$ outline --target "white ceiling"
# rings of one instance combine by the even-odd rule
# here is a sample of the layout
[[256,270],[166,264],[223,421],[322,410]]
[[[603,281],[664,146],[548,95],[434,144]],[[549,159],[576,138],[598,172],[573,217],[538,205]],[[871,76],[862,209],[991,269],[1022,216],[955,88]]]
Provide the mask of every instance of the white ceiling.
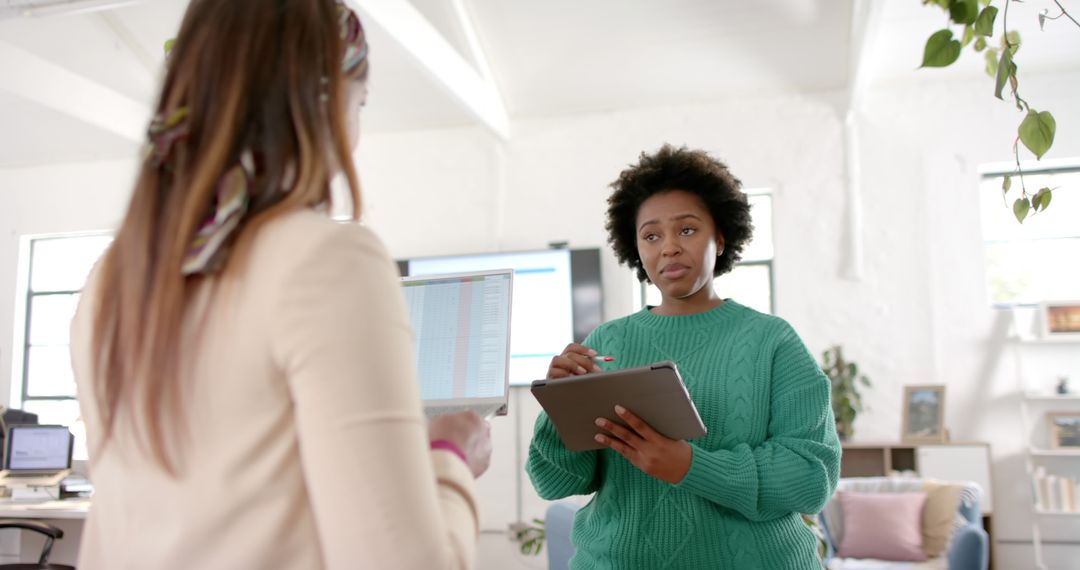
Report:
[[847,74],[851,2],[831,0],[688,1],[658,2],[614,0],[547,0],[540,2],[473,0],[472,7],[511,115],[542,115],[720,99],[734,94],[767,91],[816,91],[844,87]]
[[[372,46],[371,96],[362,120],[368,133],[476,124],[487,120],[476,108],[510,119],[719,100],[770,93],[845,91],[851,83],[854,56],[862,55],[862,82],[902,81],[981,73],[982,59],[968,53],[955,69],[917,71],[925,38],[944,24],[944,14],[915,0],[518,0],[348,0],[361,8]],[[78,92],[56,99],[49,90],[105,89],[109,106],[100,113],[119,113],[127,124],[144,124],[153,101],[163,59],[162,45],[178,28],[187,0],[43,0],[96,10],[64,15],[21,17],[15,7],[30,0],[0,0],[0,167],[128,156],[137,151],[139,136],[128,128],[102,129],[96,103],[88,109]],[[1059,21],[1038,32],[1037,13],[1049,0],[1030,0],[1012,7],[1009,21],[1029,39],[1021,54],[1045,69],[1080,68],[1080,33]],[[436,45],[467,65],[460,75],[496,94],[494,103],[431,71],[440,64],[426,59],[416,45]],[[862,43],[852,33],[852,19],[866,31]],[[42,68],[59,66],[75,75],[51,71],[42,82]],[[856,2],[869,2],[869,18],[853,8]],[[469,25],[474,29],[476,50],[470,48]],[[403,6],[419,17],[401,16]],[[419,20],[431,33],[414,26]],[[467,24],[458,15],[462,6]]]

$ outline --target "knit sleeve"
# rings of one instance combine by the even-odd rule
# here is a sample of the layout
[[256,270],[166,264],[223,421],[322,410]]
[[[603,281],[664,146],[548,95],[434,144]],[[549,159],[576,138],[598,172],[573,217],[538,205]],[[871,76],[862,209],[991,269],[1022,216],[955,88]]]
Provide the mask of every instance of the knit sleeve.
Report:
[[756,447],[740,444],[731,449],[708,451],[694,445],[691,469],[677,486],[733,510],[754,521],[770,520],[794,513],[814,514],[820,511],[832,495],[837,485],[841,452],[831,408],[829,381],[796,333],[785,323],[772,358],[772,389],[766,439]]
[[[530,444],[528,457],[525,468],[539,496],[547,500],[552,500],[595,492],[598,488],[598,451],[573,452],[566,448],[546,412],[541,411],[535,423],[534,434]],[[596,330],[586,338],[583,344],[603,354],[600,330]]]

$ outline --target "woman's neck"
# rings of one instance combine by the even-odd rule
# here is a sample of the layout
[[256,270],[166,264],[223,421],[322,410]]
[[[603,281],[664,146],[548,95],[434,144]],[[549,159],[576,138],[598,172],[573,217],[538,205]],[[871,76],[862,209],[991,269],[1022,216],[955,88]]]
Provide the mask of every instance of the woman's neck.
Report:
[[662,298],[661,304],[650,309],[653,314],[664,316],[677,316],[695,314],[709,311],[722,305],[724,301],[710,285],[687,297],[681,298],[671,298],[666,296]]

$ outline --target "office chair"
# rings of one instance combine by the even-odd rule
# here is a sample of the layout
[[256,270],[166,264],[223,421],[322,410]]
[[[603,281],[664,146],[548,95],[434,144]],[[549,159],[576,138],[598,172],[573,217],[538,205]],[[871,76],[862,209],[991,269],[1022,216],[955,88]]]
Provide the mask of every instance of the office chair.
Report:
[[11,409],[4,406],[0,405],[0,452],[4,451],[4,446],[7,433],[7,428],[9,425],[32,424],[38,424],[38,415],[33,413],[17,409]]
[[22,563],[0,564],[0,570],[75,570],[74,566],[48,563],[48,558],[51,552],[54,540],[62,538],[64,534],[62,530],[50,524],[41,521],[30,519],[0,519],[0,529],[9,528],[15,528],[37,532],[46,536],[41,554],[37,563]]

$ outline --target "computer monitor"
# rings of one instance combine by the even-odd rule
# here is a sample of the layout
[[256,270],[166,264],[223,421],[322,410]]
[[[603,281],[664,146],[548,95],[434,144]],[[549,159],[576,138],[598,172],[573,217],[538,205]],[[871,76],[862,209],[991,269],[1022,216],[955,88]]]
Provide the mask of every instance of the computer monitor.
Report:
[[4,460],[4,468],[13,473],[26,472],[53,472],[70,469],[73,449],[73,438],[68,428],[60,425],[12,425],[8,427]]

